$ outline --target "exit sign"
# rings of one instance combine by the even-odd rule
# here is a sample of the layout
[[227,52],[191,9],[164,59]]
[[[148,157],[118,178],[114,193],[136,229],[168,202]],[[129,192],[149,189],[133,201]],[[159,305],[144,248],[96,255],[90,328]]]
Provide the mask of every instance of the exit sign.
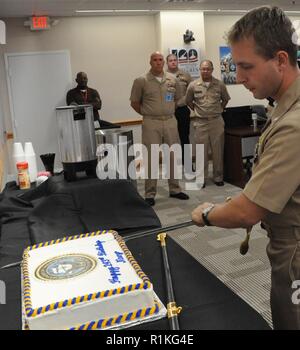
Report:
[[45,30],[50,29],[50,26],[49,17],[45,16],[35,16],[30,18],[30,24],[31,30]]

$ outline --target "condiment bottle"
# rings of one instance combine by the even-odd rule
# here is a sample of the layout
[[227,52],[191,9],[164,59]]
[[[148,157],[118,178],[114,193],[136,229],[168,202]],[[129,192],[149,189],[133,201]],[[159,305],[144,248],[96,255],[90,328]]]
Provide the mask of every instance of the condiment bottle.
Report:
[[18,176],[19,188],[22,189],[29,189],[30,187],[30,179],[28,169],[28,163],[26,162],[18,162],[16,165],[18,172]]

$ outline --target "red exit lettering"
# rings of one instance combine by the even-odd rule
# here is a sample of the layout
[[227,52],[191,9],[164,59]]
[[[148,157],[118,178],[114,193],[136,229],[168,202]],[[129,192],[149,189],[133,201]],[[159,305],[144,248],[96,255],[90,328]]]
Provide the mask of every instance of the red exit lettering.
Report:
[[43,29],[48,28],[48,17],[44,16],[39,16],[35,17],[32,17],[32,27],[35,29]]

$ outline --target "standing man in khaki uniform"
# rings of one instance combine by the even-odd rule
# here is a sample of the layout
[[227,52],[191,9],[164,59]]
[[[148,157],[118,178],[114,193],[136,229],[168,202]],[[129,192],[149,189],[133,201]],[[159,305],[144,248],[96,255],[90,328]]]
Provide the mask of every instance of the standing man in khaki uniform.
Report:
[[189,107],[194,110],[196,116],[192,118],[192,124],[194,128],[194,138],[196,144],[204,144],[204,171],[205,181],[208,177],[208,153],[209,147],[211,148],[213,164],[213,180],[217,186],[223,186],[223,165],[224,143],[224,122],[222,117],[222,113],[230,98],[224,83],[212,76],[213,70],[213,66],[212,62],[208,60],[205,60],[200,63],[200,68],[201,78],[194,81],[188,86],[186,97],[186,102]]
[[297,45],[292,41],[294,30],[291,22],[281,9],[277,7],[263,7],[250,11],[235,24],[228,34],[228,41],[231,46],[233,59],[237,67],[237,80],[253,93],[254,97],[258,99],[263,99],[270,96],[276,101],[275,106],[260,138],[257,147],[252,176],[242,193],[226,203],[215,205],[206,202],[193,211],[192,218],[199,226],[208,225],[213,225],[225,228],[250,227],[262,220],[262,227],[266,229],[270,239],[267,250],[271,265],[271,306],[274,329],[300,329],[300,300],[299,296],[300,264],[300,160],[299,151],[300,129],[300,74],[297,64]]
[[[171,146],[179,143],[177,127],[177,122],[174,116],[177,90],[177,84],[176,80],[171,74],[164,72],[164,58],[162,54],[158,52],[154,52],[150,58],[151,69],[148,73],[134,80],[130,98],[132,108],[138,113],[143,116],[142,133],[142,142],[147,147],[148,155],[148,170],[149,178],[145,180],[145,199],[148,204],[152,206],[155,204],[155,197],[157,190],[157,179],[151,179],[151,145],[155,144],[159,145],[164,144]],[[190,198],[181,191],[178,180],[174,178],[174,157],[172,151],[170,159],[171,164],[170,179],[168,178],[170,197],[185,200]]]
[[182,151],[182,162],[184,165],[184,145],[189,145],[190,143],[189,139],[190,127],[190,110],[186,104],[185,97],[188,86],[192,80],[190,74],[178,68],[178,60],[175,54],[169,54],[166,58],[168,68],[167,72],[173,75],[177,79],[179,88],[177,92],[177,98],[178,98],[175,111],[175,116],[177,120],[178,126],[178,131],[181,143]]

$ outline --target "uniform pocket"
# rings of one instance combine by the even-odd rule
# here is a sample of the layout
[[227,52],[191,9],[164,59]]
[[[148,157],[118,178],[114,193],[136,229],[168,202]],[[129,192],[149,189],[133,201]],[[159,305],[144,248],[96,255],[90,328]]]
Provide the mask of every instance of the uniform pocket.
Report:
[[176,92],[176,88],[171,86],[170,85],[167,89],[167,91],[171,93],[175,93]]
[[220,101],[221,99],[221,95],[220,91],[215,91],[214,93],[214,97],[215,99]]
[[202,101],[204,98],[204,94],[201,92],[195,92],[194,95],[194,99],[200,101]]
[[194,95],[196,98],[202,97],[204,95],[200,92],[195,92]]
[[183,87],[186,87],[188,84],[186,80],[182,79],[179,80],[179,85]]

